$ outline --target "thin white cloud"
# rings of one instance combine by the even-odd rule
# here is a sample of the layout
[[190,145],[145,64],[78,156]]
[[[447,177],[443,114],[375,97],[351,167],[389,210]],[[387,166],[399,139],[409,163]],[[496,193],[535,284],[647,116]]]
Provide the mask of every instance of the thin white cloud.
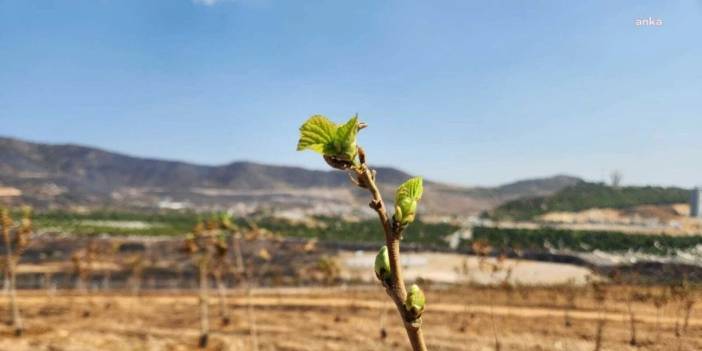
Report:
[[236,3],[240,5],[250,6],[257,7],[266,7],[270,4],[270,0],[192,0],[193,3],[197,5],[210,6],[214,6],[219,4],[228,3]]
[[193,3],[206,6],[211,6],[215,5],[220,2],[223,2],[223,0],[193,0]]

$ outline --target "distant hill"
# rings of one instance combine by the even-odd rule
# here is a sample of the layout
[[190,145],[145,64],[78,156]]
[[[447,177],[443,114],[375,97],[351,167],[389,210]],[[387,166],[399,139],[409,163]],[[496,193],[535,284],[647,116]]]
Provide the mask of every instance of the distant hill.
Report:
[[691,191],[685,189],[673,187],[633,186],[620,187],[616,188],[601,183],[579,182],[576,184],[565,187],[550,195],[512,200],[500,205],[489,214],[493,217],[500,219],[528,220],[549,212],[575,212],[593,208],[613,208],[618,209],[629,208],[642,205],[661,205],[688,202]]
[[[0,188],[16,188],[22,193],[15,201],[28,202],[40,207],[58,207],[85,206],[149,208],[180,203],[197,208],[231,206],[305,208],[334,211],[350,206],[366,206],[368,196],[360,190],[353,190],[345,173],[337,171],[318,171],[295,167],[268,165],[249,162],[234,162],[220,166],[209,166],[173,161],[135,157],[94,148],[70,144],[57,145],[36,143],[0,137]],[[546,178],[521,181],[493,188],[481,187],[473,188],[449,185],[426,180],[424,205],[426,213],[439,214],[463,214],[476,213],[513,199],[547,195],[582,180],[564,175]],[[376,167],[379,182],[390,200],[393,189],[411,176],[403,171],[386,167]]]
[[472,196],[479,196],[504,200],[509,199],[535,197],[549,195],[567,187],[583,182],[581,178],[565,175],[557,175],[549,177],[522,180],[495,187],[480,187],[468,188],[462,191]]

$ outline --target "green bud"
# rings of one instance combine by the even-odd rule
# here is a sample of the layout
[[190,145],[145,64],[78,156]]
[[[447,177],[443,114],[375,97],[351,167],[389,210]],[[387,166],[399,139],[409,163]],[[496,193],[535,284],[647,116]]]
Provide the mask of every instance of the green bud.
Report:
[[402,198],[399,203],[395,205],[395,213],[394,218],[399,224],[406,225],[411,223],[414,221],[416,212],[417,202],[409,198]]
[[424,311],[425,303],[425,296],[423,292],[418,285],[414,284],[409,289],[405,303],[405,307],[412,317],[416,319],[420,317]]
[[391,281],[392,274],[391,270],[390,263],[387,246],[382,246],[377,255],[375,259],[374,269],[377,278],[381,281],[387,284]]
[[422,178],[420,177],[416,177],[410,179],[404,183],[396,190],[395,199],[395,213],[393,217],[395,222],[400,224],[401,226],[405,226],[413,222],[415,218],[418,201],[421,199],[423,191]]

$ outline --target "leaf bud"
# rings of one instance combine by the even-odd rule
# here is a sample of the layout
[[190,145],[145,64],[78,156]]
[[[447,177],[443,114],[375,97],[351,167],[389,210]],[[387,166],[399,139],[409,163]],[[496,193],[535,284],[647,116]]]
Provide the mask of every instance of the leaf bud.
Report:
[[382,246],[375,258],[374,270],[377,278],[382,282],[389,285],[391,281],[392,274],[387,246]]
[[405,303],[405,308],[412,318],[415,319],[420,318],[424,310],[425,304],[425,296],[423,292],[418,285],[414,284],[409,289]]

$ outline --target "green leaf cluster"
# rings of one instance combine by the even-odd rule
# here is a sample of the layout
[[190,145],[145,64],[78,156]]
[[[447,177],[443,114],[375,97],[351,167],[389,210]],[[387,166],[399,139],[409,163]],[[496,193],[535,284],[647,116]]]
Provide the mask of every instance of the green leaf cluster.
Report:
[[357,152],[356,137],[359,129],[359,125],[357,116],[353,117],[344,124],[338,125],[323,115],[314,115],[307,120],[300,128],[300,138],[297,145],[297,151],[307,150],[311,150],[326,156],[333,156],[346,161],[352,161],[356,158]]

